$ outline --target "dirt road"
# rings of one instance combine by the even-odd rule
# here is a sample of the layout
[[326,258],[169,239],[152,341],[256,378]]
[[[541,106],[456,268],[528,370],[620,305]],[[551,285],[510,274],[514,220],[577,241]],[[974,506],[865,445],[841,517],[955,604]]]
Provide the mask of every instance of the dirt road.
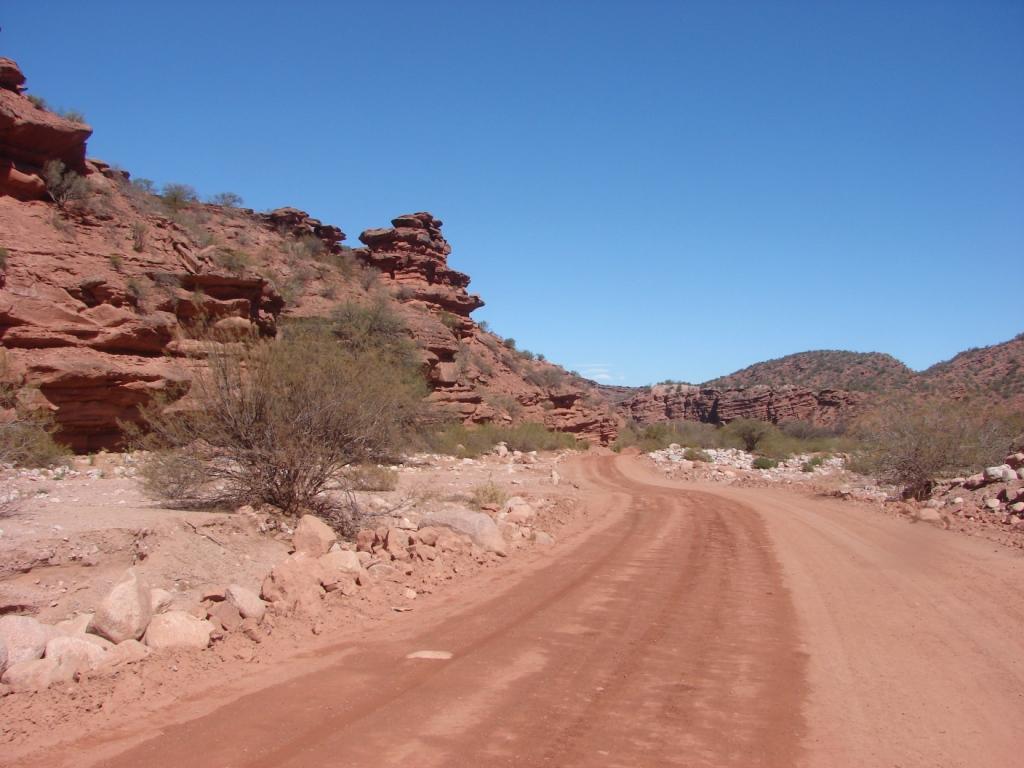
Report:
[[[432,623],[411,622],[341,650],[330,665],[247,694],[192,721],[164,727],[155,721],[133,724],[146,738],[123,753],[95,762],[110,746],[99,735],[64,751],[66,765],[265,768],[332,766],[902,766],[1018,766],[1024,754],[1024,571],[1020,557],[989,544],[889,518],[851,504],[812,500],[774,490],[687,489],[659,478],[639,458],[585,457],[567,470],[606,514],[607,526],[511,578],[501,590],[470,594]],[[416,651],[449,651],[451,659],[408,659]]]

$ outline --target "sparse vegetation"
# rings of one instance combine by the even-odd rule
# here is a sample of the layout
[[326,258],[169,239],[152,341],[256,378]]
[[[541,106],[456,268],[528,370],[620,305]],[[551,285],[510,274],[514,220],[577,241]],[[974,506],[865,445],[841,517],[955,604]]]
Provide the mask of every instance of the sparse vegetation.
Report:
[[148,232],[148,227],[144,222],[138,221],[134,221],[131,226],[132,240],[132,248],[137,252],[142,252],[146,247]]
[[181,211],[199,200],[194,188],[186,184],[174,183],[169,183],[164,185],[161,196],[164,204],[170,211],[175,212]]
[[773,469],[777,467],[779,463],[776,459],[764,456],[758,456],[752,461],[752,468],[762,470]]
[[812,473],[817,468],[823,465],[826,457],[822,456],[815,456],[802,463],[801,467],[801,471],[805,473]]
[[57,111],[57,115],[64,119],[78,124],[85,125],[86,121],[85,115],[81,111],[74,109],[62,109]]
[[43,177],[48,191],[52,199],[61,210],[65,209],[70,203],[84,199],[89,194],[90,186],[84,178],[72,169],[68,169],[64,162],[60,160],[51,160],[46,163],[43,170]]
[[120,272],[124,265],[124,261],[123,257],[119,254],[111,254],[108,256],[108,260],[111,266],[115,271]]
[[0,349],[0,410],[7,412],[5,418],[0,421],[0,462],[23,467],[46,467],[64,463],[70,452],[53,438],[58,426],[49,410],[30,407],[32,391],[24,388],[17,382],[13,381],[6,358]]
[[762,443],[778,429],[772,425],[763,421],[752,419],[736,419],[723,427],[723,436],[728,440],[735,440],[745,450],[749,452],[755,452]]
[[0,272],[6,271],[8,265],[9,253],[8,249],[0,246]]
[[552,431],[540,424],[527,422],[512,426],[503,426],[488,424],[471,427],[459,424],[449,425],[426,436],[428,447],[435,452],[460,457],[475,457],[490,451],[500,442],[504,442],[510,450],[529,451],[588,447],[570,434]]
[[43,110],[48,110],[48,105],[44,98],[35,94],[25,94],[29,102],[38,109]]
[[684,450],[684,459],[696,462],[700,462],[707,463],[711,461],[711,456],[706,451],[696,448],[691,447]]
[[936,480],[939,476],[971,471],[1001,461],[1020,427],[1011,420],[997,418],[988,410],[975,413],[961,403],[931,401],[920,404],[901,402],[891,404],[866,417],[855,429],[863,443],[863,448],[857,455],[854,468],[875,476],[880,480],[901,486],[906,498],[924,499],[929,496]]
[[508,495],[506,491],[492,480],[488,480],[486,483],[480,484],[474,487],[471,494],[471,499],[474,505],[480,508],[491,506],[500,507],[507,501]]
[[379,461],[393,455],[404,442],[404,436],[420,415],[423,383],[417,371],[381,348],[347,348],[320,328],[297,325],[286,328],[280,340],[258,342],[243,348],[210,346],[209,367],[195,377],[190,394],[194,406],[191,410],[151,408],[144,413],[150,432],[139,441],[155,451],[144,473],[152,493],[202,505],[254,502],[271,504],[290,515],[310,509],[344,529],[353,507],[330,491],[347,489],[346,469],[355,464]]
[[398,483],[398,472],[392,468],[373,464],[363,464],[347,468],[344,472],[345,486],[354,491],[367,491],[386,492],[396,490]]
[[685,421],[676,421],[642,426],[632,422],[624,426],[612,448],[617,451],[627,447],[635,446],[644,452],[663,449],[672,444],[697,448],[721,446],[721,436],[718,429],[714,425]]
[[245,273],[252,265],[252,258],[245,252],[233,249],[221,247],[216,250],[212,257],[216,265],[234,275],[239,276]]
[[234,208],[241,207],[244,202],[241,196],[232,192],[223,192],[214,195],[209,198],[209,203],[227,208]]

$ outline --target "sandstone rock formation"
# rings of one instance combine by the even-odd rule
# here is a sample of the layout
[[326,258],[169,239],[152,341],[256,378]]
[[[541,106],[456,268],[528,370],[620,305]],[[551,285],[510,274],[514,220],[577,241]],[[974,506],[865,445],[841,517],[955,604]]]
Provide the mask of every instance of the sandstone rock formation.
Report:
[[15,62],[0,57],[0,194],[13,195],[21,199],[40,199],[46,194],[41,174],[43,167],[49,160],[61,160],[67,167],[79,172],[85,172],[85,153],[86,141],[93,131],[89,126],[64,118],[38,106],[22,94],[25,78]]
[[[361,238],[366,248],[343,247],[345,232],[292,207],[265,212],[192,202],[172,205],[108,164],[84,156],[89,129],[35,107],[20,91],[24,79],[14,63],[0,59],[0,243],[7,264],[0,263],[0,342],[5,380],[21,385],[37,407],[53,411],[60,428],[59,438],[80,452],[119,447],[123,438],[120,423],[140,423],[140,410],[159,395],[171,400],[184,394],[208,347],[196,340],[198,328],[212,326],[225,337],[275,336],[281,318],[329,316],[340,302],[385,300],[402,314],[422,357],[435,404],[468,423],[534,421],[604,443],[615,437],[618,419],[588,381],[511,351],[469,317],[483,302],[466,290],[470,279],[447,265],[451,248],[441,233],[441,221],[424,212],[396,217],[393,228],[366,230]],[[43,164],[57,158],[82,174],[88,186],[87,197],[60,208],[48,199],[40,174]]]
[[631,397],[620,402],[617,407],[625,417],[643,425],[665,421],[682,420],[721,424],[740,418],[750,418],[776,423],[803,421],[819,426],[835,426],[851,419],[862,411],[869,399],[865,394],[838,390],[815,391],[796,387],[770,387],[764,386],[723,390],[679,384],[663,384],[640,390]]

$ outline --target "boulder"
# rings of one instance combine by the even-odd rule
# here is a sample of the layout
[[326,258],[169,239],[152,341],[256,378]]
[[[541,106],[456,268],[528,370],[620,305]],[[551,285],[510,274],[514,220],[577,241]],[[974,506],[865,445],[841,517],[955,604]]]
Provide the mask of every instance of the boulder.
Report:
[[61,636],[52,639],[48,642],[45,651],[45,658],[55,660],[62,670],[62,674],[66,676],[70,669],[70,676],[97,669],[102,665],[107,651],[83,637]]
[[476,545],[487,551],[506,557],[509,547],[494,522],[488,515],[453,506],[449,506],[438,510],[426,513],[421,520],[421,526],[442,527],[467,535]]
[[12,615],[0,616],[0,645],[3,649],[0,653],[0,674],[7,668],[23,662],[41,658],[50,639],[61,633],[56,628],[42,623],[32,617]]
[[62,634],[67,635],[80,635],[86,633],[93,617],[93,613],[80,613],[69,619],[64,620],[54,625],[54,628]]
[[155,588],[150,590],[150,601],[151,613],[156,614],[161,613],[170,606],[174,598],[171,592],[161,588]]
[[1011,469],[1006,465],[1002,465],[998,466],[991,466],[984,469],[982,474],[987,482],[995,482],[1003,480],[1005,471]]
[[129,639],[140,639],[144,634],[152,616],[152,612],[149,592],[139,580],[133,568],[129,568],[102,601],[90,624],[90,631],[116,643]]
[[315,558],[327,553],[337,540],[337,535],[329,526],[317,517],[307,514],[300,519],[292,538],[293,547],[297,554],[304,554]]
[[104,668],[114,667],[137,662],[148,656],[151,652],[150,648],[137,640],[131,639],[122,642],[114,646],[106,652],[103,663]]
[[10,687],[13,692],[27,692],[43,690],[54,683],[71,679],[70,675],[65,677],[67,669],[62,669],[56,659],[48,659],[42,658],[22,661],[8,667],[0,680],[4,684]]
[[208,647],[214,627],[209,621],[199,619],[184,611],[170,611],[153,617],[145,633],[144,643],[153,650],[164,649],[189,648],[201,649]]
[[264,599],[287,613],[300,612],[314,615],[320,611],[323,592],[321,585],[323,578],[322,567],[317,559],[303,553],[296,553],[277,564],[263,582],[261,594]]
[[407,560],[411,558],[408,549],[411,539],[409,532],[404,529],[396,527],[392,527],[388,529],[385,540],[385,548],[392,557],[397,560]]
[[539,544],[545,546],[552,546],[555,542],[554,537],[547,533],[542,531],[536,531],[534,535],[534,541]]
[[373,546],[376,539],[376,532],[370,529],[363,529],[358,532],[356,538],[356,548],[358,552],[372,552]]
[[229,632],[233,632],[241,625],[243,618],[238,608],[230,602],[226,600],[220,602],[214,603],[209,609],[207,613],[207,619]]
[[243,618],[252,618],[258,621],[263,619],[266,609],[266,604],[254,592],[236,584],[232,584],[225,591],[226,600],[236,607]]

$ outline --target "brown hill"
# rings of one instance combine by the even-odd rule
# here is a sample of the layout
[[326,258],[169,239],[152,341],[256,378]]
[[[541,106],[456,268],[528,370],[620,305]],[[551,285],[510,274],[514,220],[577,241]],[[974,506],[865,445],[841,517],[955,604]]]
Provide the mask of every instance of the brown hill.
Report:
[[835,389],[862,392],[888,392],[909,387],[915,379],[915,372],[891,355],[875,352],[865,353],[837,350],[818,350],[798,353],[755,364],[734,373],[706,382],[705,387],[720,389],[757,386],[779,387],[788,385],[818,390]]
[[964,398],[979,399],[1005,403],[1015,409],[1024,409],[1024,333],[1008,341],[985,347],[969,349],[948,360],[928,368],[917,377],[917,386],[923,393],[945,395],[959,399]]
[[198,203],[190,188],[178,186],[157,196],[149,184],[131,181],[129,174],[96,160],[84,160],[90,129],[35,106],[21,93],[23,78],[13,61],[0,59],[0,342],[6,378],[26,386],[22,393],[55,414],[62,438],[82,452],[119,444],[119,421],[138,421],[140,408],[158,393],[187,388],[192,372],[202,364],[203,346],[196,339],[199,318],[227,333],[273,336],[289,317],[328,317],[340,304],[383,302],[403,317],[418,348],[434,401],[467,423],[535,421],[600,442],[614,438],[618,420],[592,383],[509,348],[470,317],[484,302],[466,290],[470,277],[447,266],[450,247],[441,232],[442,222],[426,212],[398,216],[391,227],[363,232],[363,248],[344,247],[345,233],[290,207],[263,214],[235,206]]

